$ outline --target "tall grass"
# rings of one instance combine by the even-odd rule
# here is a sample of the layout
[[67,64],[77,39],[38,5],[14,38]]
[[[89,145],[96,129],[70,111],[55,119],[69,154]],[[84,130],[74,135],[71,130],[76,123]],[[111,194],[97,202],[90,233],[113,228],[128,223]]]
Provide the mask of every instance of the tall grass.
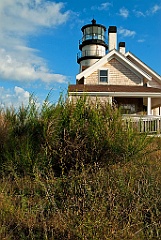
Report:
[[119,110],[109,105],[102,105],[98,103],[94,106],[84,97],[73,104],[60,98],[58,104],[50,104],[47,98],[40,110],[37,106],[35,99],[31,98],[29,106],[18,109],[7,109],[0,112],[0,170],[1,174],[0,195],[0,235],[1,239],[55,239],[59,240],[100,239],[160,239],[161,233],[161,183],[160,138],[151,139],[145,134],[141,134],[128,126],[123,126]]

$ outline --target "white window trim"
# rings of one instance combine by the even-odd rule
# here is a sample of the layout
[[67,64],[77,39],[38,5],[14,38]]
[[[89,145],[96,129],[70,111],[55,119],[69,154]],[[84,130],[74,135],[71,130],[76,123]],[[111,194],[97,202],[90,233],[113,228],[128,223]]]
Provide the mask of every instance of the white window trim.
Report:
[[[99,68],[98,71],[98,83],[101,84],[105,85],[109,84],[109,69],[105,68]],[[106,70],[107,72],[107,82],[101,82],[100,79],[100,71],[102,70]]]

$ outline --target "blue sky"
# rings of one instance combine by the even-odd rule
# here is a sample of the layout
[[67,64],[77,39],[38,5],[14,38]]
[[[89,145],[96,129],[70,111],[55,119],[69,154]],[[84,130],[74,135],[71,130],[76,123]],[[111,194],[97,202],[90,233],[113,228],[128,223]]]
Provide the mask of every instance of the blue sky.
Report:
[[105,25],[106,27],[116,25],[118,30],[118,42],[122,41],[126,41],[126,51],[130,51],[138,57],[161,76],[161,0],[113,0],[109,1],[103,0],[85,0],[79,1],[73,0],[69,1],[37,0],[1,0],[0,3],[0,107],[12,106],[16,107],[22,104],[27,104],[30,93],[34,95],[40,105],[50,92],[50,102],[56,102],[61,92],[65,94],[69,83],[74,85],[76,73],[78,73],[79,67],[76,61],[76,55],[78,51],[78,42],[82,36],[81,27],[86,24],[89,24],[94,17],[97,21],[97,23]]

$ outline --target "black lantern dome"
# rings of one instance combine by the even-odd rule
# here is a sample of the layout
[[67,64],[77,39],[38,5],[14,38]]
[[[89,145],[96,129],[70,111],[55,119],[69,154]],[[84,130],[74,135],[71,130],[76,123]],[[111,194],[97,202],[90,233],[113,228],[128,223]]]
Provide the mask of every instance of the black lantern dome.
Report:
[[82,47],[89,44],[99,44],[105,47],[107,51],[108,47],[107,44],[105,42],[105,37],[106,27],[100,24],[97,24],[95,19],[91,20],[92,24],[88,24],[83,26],[81,29],[82,33],[83,31],[83,36],[79,43],[79,49],[82,50]]

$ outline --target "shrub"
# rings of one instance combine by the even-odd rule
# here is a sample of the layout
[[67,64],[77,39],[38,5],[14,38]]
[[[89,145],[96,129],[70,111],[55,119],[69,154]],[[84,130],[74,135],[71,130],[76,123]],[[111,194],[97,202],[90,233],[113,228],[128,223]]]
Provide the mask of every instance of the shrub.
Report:
[[2,167],[9,171],[13,168],[18,174],[32,174],[35,168],[42,169],[52,167],[56,175],[67,174],[73,167],[78,169],[83,165],[94,164],[94,163],[107,166],[117,163],[126,163],[139,155],[145,153],[146,146],[149,144],[150,138],[147,138],[145,133],[141,135],[133,128],[123,126],[121,115],[118,109],[108,104],[102,105],[98,102],[96,106],[90,104],[84,96],[74,104],[60,99],[57,104],[51,104],[46,100],[41,109],[37,109],[35,100],[30,101],[29,107],[22,107],[17,111],[13,109],[8,109],[3,113],[3,117],[6,124],[1,126],[1,135],[5,135],[1,149],[1,159]]

